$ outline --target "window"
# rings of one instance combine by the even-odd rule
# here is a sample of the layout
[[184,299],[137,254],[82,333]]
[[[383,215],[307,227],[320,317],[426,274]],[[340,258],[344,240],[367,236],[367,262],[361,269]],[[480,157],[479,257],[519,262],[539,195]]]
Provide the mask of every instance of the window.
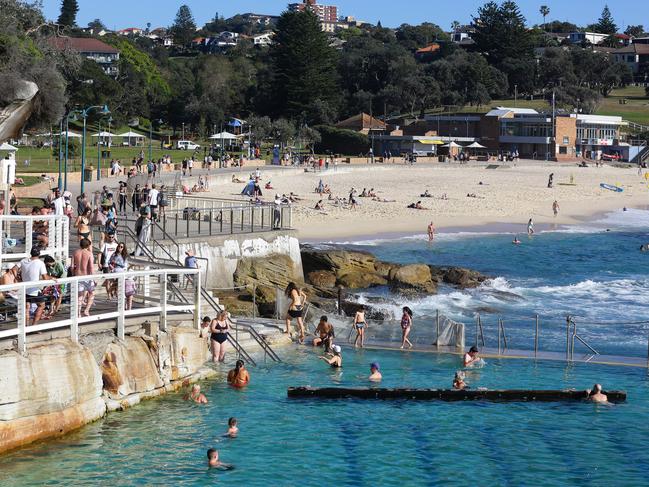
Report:
[[563,145],[568,145],[570,143],[569,136],[563,136]]
[[564,146],[560,146],[559,149],[559,154],[566,154],[568,153],[567,149],[568,148]]

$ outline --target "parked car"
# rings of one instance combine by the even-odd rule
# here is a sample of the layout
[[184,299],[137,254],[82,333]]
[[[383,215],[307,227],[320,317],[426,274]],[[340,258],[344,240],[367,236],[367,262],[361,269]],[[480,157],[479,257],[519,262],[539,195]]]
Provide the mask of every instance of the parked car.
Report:
[[200,145],[194,143],[194,142],[186,140],[178,140],[176,144],[176,148],[179,150],[196,150],[200,148]]

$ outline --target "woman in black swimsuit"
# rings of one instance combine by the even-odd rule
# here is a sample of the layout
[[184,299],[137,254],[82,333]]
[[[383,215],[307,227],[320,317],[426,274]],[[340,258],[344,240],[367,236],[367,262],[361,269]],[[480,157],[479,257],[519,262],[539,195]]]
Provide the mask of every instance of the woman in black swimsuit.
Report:
[[212,359],[213,362],[224,362],[229,327],[226,312],[222,310],[212,322],[210,326]]

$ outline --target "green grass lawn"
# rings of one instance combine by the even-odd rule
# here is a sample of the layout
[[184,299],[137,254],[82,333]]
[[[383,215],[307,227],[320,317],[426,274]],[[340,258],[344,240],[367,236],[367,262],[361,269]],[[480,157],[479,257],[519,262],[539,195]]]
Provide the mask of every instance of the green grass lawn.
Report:
[[[649,98],[646,97],[644,87],[631,86],[629,87],[613,90],[608,98],[603,98],[599,108],[596,113],[600,115],[622,116],[625,119],[640,124],[649,126]],[[619,104],[622,99],[627,99],[627,104]]]

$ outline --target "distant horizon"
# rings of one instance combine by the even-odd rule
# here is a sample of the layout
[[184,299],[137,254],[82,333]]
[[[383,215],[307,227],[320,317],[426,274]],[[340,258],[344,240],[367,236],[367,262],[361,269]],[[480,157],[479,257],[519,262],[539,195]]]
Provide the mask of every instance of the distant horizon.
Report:
[[[172,24],[179,7],[183,4],[189,5],[199,28],[212,19],[216,13],[225,18],[249,12],[272,15],[280,15],[290,2],[282,0],[241,0],[234,2],[219,0],[160,0],[155,2],[150,0],[129,1],[119,0],[99,4],[94,0],[78,0],[79,8],[77,23],[81,28],[97,17],[112,31],[132,27],[145,28],[150,21],[152,28],[167,27]],[[339,16],[349,16],[374,24],[380,22],[385,27],[397,27],[403,23],[414,24],[429,22],[436,24],[445,30],[450,30],[451,23],[456,20],[463,24],[470,22],[480,6],[485,4],[486,0],[463,0],[461,12],[453,10],[459,3],[447,1],[438,2],[433,8],[428,0],[409,0],[407,9],[401,4],[385,0],[324,0],[317,3],[337,5]],[[519,0],[518,4],[529,25],[541,24],[544,20],[539,12],[540,5],[546,5],[551,9],[547,21],[565,21],[584,26],[596,22],[607,3],[611,10],[619,31],[624,31],[628,25],[635,25],[645,22],[644,28],[649,31],[649,3],[645,0],[594,0],[590,1],[578,0],[567,2],[560,0]],[[56,19],[59,14],[61,0],[42,0],[45,16],[49,19]]]

